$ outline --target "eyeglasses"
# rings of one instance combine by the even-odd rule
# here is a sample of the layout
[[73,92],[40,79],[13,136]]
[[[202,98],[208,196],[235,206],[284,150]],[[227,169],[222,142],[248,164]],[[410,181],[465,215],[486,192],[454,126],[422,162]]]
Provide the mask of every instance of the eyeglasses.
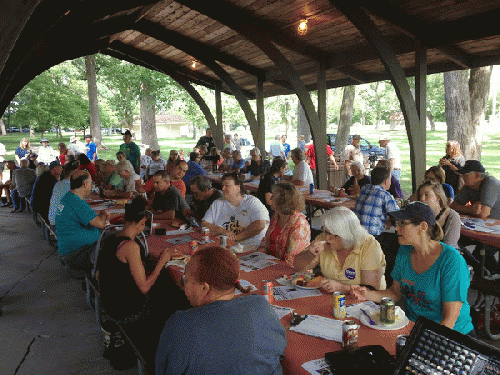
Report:
[[412,221],[408,220],[396,220],[396,221],[395,225],[401,227],[411,224],[412,224]]

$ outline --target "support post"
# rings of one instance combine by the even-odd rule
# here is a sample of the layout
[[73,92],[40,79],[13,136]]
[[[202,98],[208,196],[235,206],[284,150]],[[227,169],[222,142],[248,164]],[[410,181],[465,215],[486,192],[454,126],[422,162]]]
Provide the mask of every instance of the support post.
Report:
[[257,78],[256,102],[257,112],[258,134],[257,139],[254,139],[254,143],[259,149],[264,156],[263,152],[266,151],[265,146],[265,122],[264,99],[264,95],[263,80]]
[[[416,110],[420,121],[418,129],[411,128],[412,133],[413,131],[412,137],[415,149],[420,150],[426,150],[426,122],[427,118],[426,97],[427,60],[427,52],[426,47],[421,45],[420,41],[417,41],[416,47],[415,58],[416,75],[415,76],[415,92]],[[412,180],[412,186],[413,192],[415,192],[419,184],[424,181],[425,168],[426,164],[426,152],[420,152],[415,155],[416,159],[414,164],[418,167],[415,170],[415,179]],[[424,168],[419,168],[419,166],[424,166]]]
[[[326,72],[322,64],[318,71],[318,76],[317,80],[318,84],[318,107],[319,127],[318,132],[322,133],[326,140],[327,114],[327,105],[326,107],[327,99],[326,74]],[[320,182],[320,176],[322,173],[326,176],[323,177],[328,177],[328,160],[325,158],[326,168],[321,170],[318,166],[316,170],[317,177],[317,181]],[[326,188],[326,184],[321,186],[324,190]],[[317,165],[319,160],[316,160]],[[326,146],[325,148],[325,154],[326,152]],[[324,172],[326,169],[326,175]],[[316,142],[315,145],[316,148]]]
[[222,111],[221,88],[221,83],[217,83],[215,90],[216,112],[216,125],[215,129],[212,129],[214,141],[218,149],[222,149],[224,143],[223,136],[224,138],[223,117]]

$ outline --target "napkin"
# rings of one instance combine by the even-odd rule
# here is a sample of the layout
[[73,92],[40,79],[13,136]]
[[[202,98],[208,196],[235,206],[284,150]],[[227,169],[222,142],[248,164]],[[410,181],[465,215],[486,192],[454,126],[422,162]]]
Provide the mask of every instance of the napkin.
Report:
[[290,330],[316,337],[319,337],[324,339],[333,341],[342,342],[342,329],[343,321],[331,319],[316,315],[308,315],[307,318],[300,323],[296,326],[291,327]]

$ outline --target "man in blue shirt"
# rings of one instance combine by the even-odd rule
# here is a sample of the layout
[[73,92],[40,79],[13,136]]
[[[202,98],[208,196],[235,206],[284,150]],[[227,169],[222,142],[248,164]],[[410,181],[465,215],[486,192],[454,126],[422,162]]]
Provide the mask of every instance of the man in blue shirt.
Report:
[[104,228],[109,217],[109,213],[104,209],[98,215],[84,199],[89,195],[92,187],[92,182],[90,174],[86,170],[76,171],[72,177],[70,183],[71,190],[65,195],[61,201],[63,207],[62,211],[55,219],[56,232],[58,237],[58,252],[62,259],[70,268],[88,271],[92,266],[91,259],[91,255],[100,236],[100,229]]
[[92,142],[92,135],[86,135],[85,138],[85,145],[87,149],[87,153],[86,154],[90,161],[95,162],[95,161],[97,158],[97,151],[96,146],[94,142]]
[[191,186],[190,185],[190,182],[193,177],[200,175],[206,175],[206,172],[203,167],[199,164],[200,158],[200,154],[196,152],[191,152],[190,155],[190,159],[187,163],[188,167],[187,171],[182,179],[187,187]]

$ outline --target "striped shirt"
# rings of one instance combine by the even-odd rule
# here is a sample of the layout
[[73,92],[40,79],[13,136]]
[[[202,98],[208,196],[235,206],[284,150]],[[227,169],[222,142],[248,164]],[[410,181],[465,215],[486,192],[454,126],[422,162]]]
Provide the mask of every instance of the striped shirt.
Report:
[[399,210],[399,208],[393,196],[380,185],[376,185],[366,184],[362,189],[355,205],[354,212],[358,217],[362,226],[372,235],[376,236],[381,234],[384,228],[388,212]]

